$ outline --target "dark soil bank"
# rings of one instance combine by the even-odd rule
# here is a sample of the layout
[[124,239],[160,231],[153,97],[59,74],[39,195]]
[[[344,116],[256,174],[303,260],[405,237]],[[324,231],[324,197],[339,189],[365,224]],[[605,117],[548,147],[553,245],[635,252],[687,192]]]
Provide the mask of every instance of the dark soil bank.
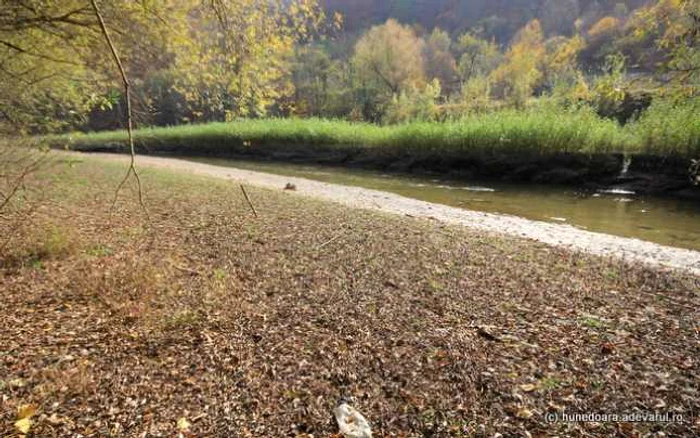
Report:
[[[603,188],[628,190],[637,193],[679,197],[700,200],[700,188],[694,186],[689,176],[690,160],[686,158],[636,155],[627,159],[621,154],[585,154],[567,153],[543,155],[523,154],[453,154],[395,147],[374,147],[305,145],[289,144],[208,144],[204,147],[193,148],[189,145],[160,143],[154,143],[136,147],[138,153],[158,155],[191,156],[250,159],[355,167],[401,173],[428,174],[446,174],[455,179],[488,179],[512,182],[566,185],[597,189]],[[72,149],[87,152],[126,152],[122,144],[109,143],[105,144],[75,144]]]

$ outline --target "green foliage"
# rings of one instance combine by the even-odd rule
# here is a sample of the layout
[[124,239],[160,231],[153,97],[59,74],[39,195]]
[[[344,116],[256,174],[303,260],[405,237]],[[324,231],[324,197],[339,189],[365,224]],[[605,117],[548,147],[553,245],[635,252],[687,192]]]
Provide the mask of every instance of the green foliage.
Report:
[[598,317],[592,316],[585,316],[587,317],[582,317],[580,320],[581,325],[582,325],[588,328],[597,329],[601,329],[605,327],[605,323],[600,319]]
[[592,93],[593,103],[600,113],[608,115],[615,113],[624,100],[626,94],[625,85],[625,59],[623,55],[619,54],[615,54],[607,57],[604,73],[597,78],[593,87]]
[[[564,107],[555,99],[541,99],[523,110],[503,109],[495,111],[476,108],[463,111],[469,114],[444,122],[419,121],[422,119],[437,119],[442,109],[433,103],[440,91],[430,86],[415,95],[405,94],[405,98],[414,100],[397,106],[388,112],[395,125],[379,126],[374,124],[318,119],[263,119],[181,126],[169,128],[146,128],[135,131],[137,150],[155,153],[175,153],[204,156],[214,154],[240,154],[264,156],[292,154],[357,153],[379,153],[386,157],[424,156],[432,154],[447,159],[456,159],[479,155],[547,155],[567,153],[580,154],[614,153],[680,157],[690,159],[700,158],[700,126],[697,122],[700,105],[699,99],[687,100],[657,100],[636,120],[622,127],[614,120],[600,117],[594,108],[583,105]],[[123,151],[126,139],[123,130],[88,134],[75,134],[49,137],[46,141],[56,147],[66,146],[78,150]]]
[[652,104],[635,122],[629,124],[624,128],[635,138],[633,152],[664,156],[677,156],[693,158],[700,158],[700,125],[698,118],[700,111],[700,97],[691,99],[657,99]]
[[[284,110],[285,99],[293,94],[287,62],[296,42],[310,40],[324,24],[325,17],[316,0],[275,0],[262,2],[251,0],[201,2],[196,0],[145,2],[117,0],[102,3],[103,14],[137,95],[141,112],[170,112],[172,117],[164,117],[169,122],[180,123],[184,120],[219,120],[246,115],[263,116],[273,104]],[[49,1],[45,0],[25,0],[3,5],[0,16],[0,123],[6,130],[36,133],[56,131],[85,124],[92,109],[110,112],[117,102],[107,94],[121,85],[92,9],[82,0]],[[112,115],[119,119],[121,108]],[[167,71],[178,73],[168,77]],[[145,124],[153,121],[145,117]]]
[[182,46],[178,48],[174,67],[179,71],[178,84],[188,102],[194,106],[195,120],[230,120],[240,116],[263,117],[273,105],[283,105],[294,91],[288,75],[289,70],[288,61],[297,42],[312,37],[326,18],[315,0],[273,1],[239,0],[234,1],[214,1],[209,4],[197,5],[190,10],[190,37],[182,39]]
[[472,76],[462,87],[461,101],[464,105],[466,110],[471,111],[484,111],[489,109],[491,101],[490,96],[490,82],[487,76]]
[[459,84],[457,64],[451,50],[452,42],[448,33],[436,27],[426,41],[424,54],[425,62],[426,77],[430,80],[437,79],[441,88],[445,95],[449,95],[454,91],[458,90]]
[[353,75],[352,84],[354,89],[355,111],[363,120],[380,121],[384,114],[384,110],[394,96],[413,87],[422,86],[425,75],[423,53],[424,41],[416,35],[413,29],[403,25],[392,19],[382,25],[373,27],[362,36],[355,45],[351,63]]
[[557,79],[552,88],[551,96],[558,105],[569,108],[579,106],[583,102],[589,102],[591,98],[591,94],[589,86],[584,76],[580,71],[576,71],[573,77],[562,77]]
[[[114,102],[107,94],[119,83],[110,53],[99,31],[95,16],[88,4],[81,0],[48,1],[44,0],[24,0],[20,2],[10,2],[0,10],[0,57],[3,61],[0,71],[0,123],[13,133],[22,132],[50,132],[83,124],[91,109],[102,107],[106,109]],[[144,77],[166,64],[186,16],[182,13],[186,2],[174,7],[173,2],[134,2],[122,0],[103,3],[103,13],[118,48],[126,52],[127,66],[130,75]]]
[[[317,119],[274,119],[241,121],[182,126],[170,128],[152,128],[136,130],[135,136],[138,147],[154,152],[176,152],[197,155],[217,153],[229,153],[263,154],[267,152],[289,153],[299,148],[305,151],[352,151],[360,149],[373,149],[417,154],[440,153],[447,157],[468,156],[472,154],[506,154],[601,153],[626,151],[629,147],[630,136],[616,122],[600,118],[590,109],[567,110],[557,107],[536,107],[525,111],[508,110],[472,115],[450,122],[418,122],[388,126]],[[69,144],[71,148],[79,150],[120,150],[125,142],[125,132],[102,132],[86,135],[76,134],[53,137],[47,140],[56,145]]]
[[518,111],[512,109],[466,116],[458,121],[443,123],[414,123],[402,126],[398,129],[396,140],[402,145],[416,153],[436,152],[446,157],[468,156],[475,153],[482,154],[526,154],[543,155],[563,153],[604,153],[625,150],[628,139],[615,122],[602,119],[589,109],[569,110],[543,107]]
[[401,92],[399,95],[395,95],[385,111],[385,113],[383,121],[390,124],[412,121],[435,121],[438,115],[438,107],[436,103],[440,96],[441,92],[440,82],[437,78],[421,87],[413,86],[409,89]]
[[329,87],[332,79],[334,64],[326,52],[320,47],[309,46],[297,48],[292,66],[292,79],[294,83],[296,97],[295,102],[295,112],[300,115],[310,115],[317,116],[326,111],[329,105],[330,91]]
[[469,33],[461,35],[457,44],[457,50],[461,54],[458,67],[460,78],[463,82],[467,82],[476,76],[487,75],[498,66],[502,59],[502,56],[496,43],[487,41]]
[[103,245],[99,244],[94,246],[87,249],[86,254],[93,257],[105,257],[110,255],[114,252],[110,247]]
[[585,40],[581,37],[577,35],[571,38],[559,37],[551,38],[545,42],[545,54],[542,65],[545,86],[551,87],[555,84],[560,83],[568,83],[572,85],[580,83],[581,75],[578,69],[577,57],[586,44]]

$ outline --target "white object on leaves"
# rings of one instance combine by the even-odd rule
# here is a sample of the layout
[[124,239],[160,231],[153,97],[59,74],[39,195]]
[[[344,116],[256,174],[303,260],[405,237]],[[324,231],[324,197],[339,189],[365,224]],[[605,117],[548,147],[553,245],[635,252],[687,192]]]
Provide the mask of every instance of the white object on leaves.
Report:
[[344,401],[342,401],[335,407],[334,412],[335,417],[338,424],[340,433],[346,438],[372,438],[372,433],[369,424],[362,414]]

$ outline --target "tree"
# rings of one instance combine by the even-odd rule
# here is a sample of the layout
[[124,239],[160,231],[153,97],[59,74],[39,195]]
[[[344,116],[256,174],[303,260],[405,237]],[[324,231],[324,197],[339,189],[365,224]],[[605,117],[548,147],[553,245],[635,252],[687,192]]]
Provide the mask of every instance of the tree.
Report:
[[607,16],[602,18],[588,29],[588,37],[592,40],[596,40],[604,38],[609,38],[615,34],[620,28],[621,23],[619,19],[611,16]]
[[493,88],[496,93],[516,106],[522,107],[542,78],[541,64],[545,54],[544,41],[542,30],[538,20],[533,20],[522,28],[505,56],[504,62],[495,70],[491,74]]
[[451,52],[451,48],[452,42],[448,33],[436,27],[429,37],[425,45],[425,57],[426,75],[429,80],[436,79],[440,82],[443,94],[449,95],[458,89],[459,83],[459,77],[457,69],[457,64]]
[[90,94],[75,82],[75,78],[81,78],[83,83],[89,83],[96,79],[94,74],[72,55],[87,53],[86,47],[90,45],[91,35],[86,31],[95,21],[89,10],[78,2],[67,2],[63,5],[53,2],[26,1],[3,5],[0,11],[0,73],[2,77],[0,84],[0,118],[4,120],[7,129],[26,131],[41,131],[44,124],[47,128],[60,127],[62,122],[70,120],[75,111],[83,109]]
[[602,67],[607,57],[619,51],[618,40],[622,33],[623,25],[623,20],[619,18],[611,16],[604,16],[592,24],[587,30],[581,29],[580,36],[584,38],[586,43],[584,48],[582,48],[579,58],[584,65],[591,66]]
[[181,73],[178,85],[187,99],[195,108],[195,116],[208,120],[215,119],[230,119],[243,116],[263,116],[273,104],[290,98],[294,91],[290,80],[288,60],[292,57],[295,43],[311,38],[324,22],[326,16],[314,0],[275,0],[262,2],[257,0],[213,0],[192,8],[190,12],[190,27],[189,36],[178,52],[175,66]]
[[[116,86],[120,80],[112,67],[109,53],[105,51],[98,24],[89,2],[81,0],[50,1],[46,0],[17,0],[3,6],[0,14],[0,124],[10,125],[13,132],[44,132],[74,126],[84,120],[89,110],[95,106],[108,106],[116,103],[114,99],[105,99],[106,89]],[[167,64],[173,45],[177,44],[176,34],[184,23],[185,14],[181,13],[183,1],[174,6],[174,2],[133,2],[125,0],[107,2],[102,8],[102,12],[118,47],[129,48],[125,67],[132,76],[143,76]]]
[[545,86],[551,89],[558,83],[564,83],[571,85],[579,81],[581,75],[578,69],[577,57],[586,44],[585,40],[580,36],[576,35],[570,38],[560,36],[548,39],[545,43],[545,55],[542,62],[543,80]]
[[[134,115],[143,115],[149,124],[152,120],[150,111],[161,95],[166,101],[185,102],[187,109],[176,112],[177,120],[214,120],[249,115],[263,115],[274,104],[280,106],[292,100],[293,90],[287,63],[296,43],[313,38],[325,23],[325,16],[315,0],[273,0],[262,2],[255,0],[179,0],[147,1],[115,0],[100,5],[104,20],[123,59],[124,67],[131,81],[138,106]],[[95,107],[117,107],[115,116],[123,112],[124,97],[117,93],[119,80],[104,49],[97,23],[87,0],[14,0],[0,11],[0,122],[31,133],[79,127]],[[151,79],[158,78],[176,82],[166,84],[171,92],[165,93]],[[148,95],[155,90],[159,96]]]
[[477,75],[472,77],[463,84],[461,92],[461,102],[466,110],[471,111],[483,111],[489,108],[491,103],[490,98],[490,82],[487,76],[481,75]]
[[487,75],[498,66],[501,61],[502,56],[495,42],[491,42],[480,38],[471,33],[467,33],[460,36],[457,45],[457,49],[461,56],[459,62],[458,69],[461,81],[463,84],[469,81],[476,76]]
[[578,0],[546,0],[542,5],[539,15],[544,31],[549,35],[570,35],[574,27],[575,20],[580,16],[580,6]]
[[440,98],[441,92],[440,81],[434,78],[431,82],[418,86],[414,85],[403,91],[399,94],[393,96],[391,101],[387,106],[382,121],[386,123],[396,123],[412,121],[435,121],[438,115],[438,106],[435,101]]
[[698,84],[700,80],[700,3],[696,0],[659,0],[653,4],[636,11],[628,26],[632,34],[632,38],[638,41],[652,40],[663,57],[661,64],[663,71],[670,74],[673,80],[685,88],[691,94],[698,92]]
[[294,62],[292,66],[292,77],[295,93],[294,101],[296,114],[318,116],[322,115],[328,102],[329,92],[329,83],[333,62],[323,49],[318,47],[301,47],[296,49]]
[[697,93],[700,80],[700,3],[696,0],[657,0],[634,11],[623,26],[622,35],[616,42],[616,50],[624,53],[630,60],[631,66],[650,71],[656,70],[661,74],[658,78],[663,83],[673,82],[676,89],[691,94]]
[[424,43],[410,27],[402,25],[393,19],[389,19],[386,23],[372,28],[360,38],[355,47],[355,51],[352,62],[358,75],[363,79],[377,85],[388,95],[396,94],[412,85],[424,82],[424,71],[422,54]]
[[620,53],[607,56],[603,74],[597,77],[593,89],[593,102],[598,113],[604,116],[611,117],[618,113],[623,102],[627,94],[625,80],[626,73],[625,68],[625,57]]

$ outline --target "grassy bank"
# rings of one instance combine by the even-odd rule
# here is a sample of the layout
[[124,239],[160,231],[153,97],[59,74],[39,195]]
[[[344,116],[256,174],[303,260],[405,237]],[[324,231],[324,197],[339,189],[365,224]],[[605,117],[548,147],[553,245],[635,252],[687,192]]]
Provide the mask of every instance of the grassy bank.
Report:
[[[282,119],[252,120],[161,128],[147,128],[136,131],[137,144],[145,150],[185,152],[191,154],[228,153],[253,153],[256,149],[289,150],[318,150],[343,152],[382,148],[386,153],[437,154],[452,156],[501,153],[510,154],[548,154],[562,152],[604,153],[621,151],[627,149],[627,137],[613,122],[601,120],[590,114],[546,114],[506,112],[465,119],[461,122],[433,123],[418,122],[404,125],[387,126],[316,119]],[[100,149],[113,150],[126,143],[125,132],[97,132],[86,135],[76,134],[53,140],[56,145],[65,142],[75,149],[82,150]]]
[[625,435],[695,435],[698,426],[688,419],[700,408],[696,385],[698,279],[569,252],[522,240],[489,236],[424,221],[359,211],[298,197],[289,192],[247,188],[259,216],[254,217],[239,188],[231,182],[141,168],[150,220],[144,217],[130,183],[112,211],[112,199],[125,167],[93,159],[60,159],[29,179],[20,205],[31,206],[19,220],[8,213],[0,215],[0,235],[13,237],[0,254],[0,317],[8,322],[0,332],[0,387],[5,398],[0,411],[0,436],[13,436],[19,407],[34,405],[31,432],[36,436],[100,435],[105,436],[175,435],[183,417],[194,436],[327,436],[338,431],[329,414],[340,395],[356,396],[355,405],[369,418],[376,436],[475,436],[512,435],[608,436],[620,433],[619,423],[547,423],[545,413],[669,411],[685,415],[686,422],[625,424]]
[[[392,126],[386,126],[315,119],[300,120],[294,119],[252,120],[161,128],[149,128],[136,131],[137,145],[145,151],[186,153],[190,154],[241,153],[300,150],[310,153],[320,150],[350,152],[366,149],[382,149],[386,154],[423,156],[433,154],[448,157],[469,157],[477,155],[547,155],[571,153],[587,154],[636,153],[663,156],[700,157],[700,123],[696,122],[700,105],[695,103],[679,106],[663,103],[652,107],[641,119],[622,128],[615,121],[600,118],[588,109],[566,110],[545,106],[524,111],[510,110],[470,116],[458,121],[439,123],[418,122]],[[51,142],[57,146],[66,145],[79,150],[115,150],[125,144],[125,132],[102,132],[84,135],[75,134],[52,138]]]

